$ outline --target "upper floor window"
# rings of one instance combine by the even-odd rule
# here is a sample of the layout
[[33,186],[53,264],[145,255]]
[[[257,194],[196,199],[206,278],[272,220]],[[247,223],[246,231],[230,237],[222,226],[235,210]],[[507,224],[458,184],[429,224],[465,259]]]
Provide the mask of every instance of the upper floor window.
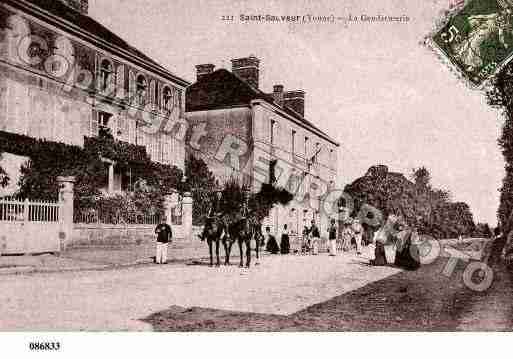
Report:
[[166,86],[163,91],[163,107],[164,109],[169,111],[172,109],[173,105],[173,96],[172,92],[170,88]]
[[137,97],[139,104],[143,104],[145,102],[147,87],[147,81],[145,77],[142,75],[138,75],[136,81],[136,91]]
[[109,86],[110,86],[113,74],[113,67],[110,61],[106,59],[105,59],[101,62],[100,71],[100,91],[104,91],[108,90]]

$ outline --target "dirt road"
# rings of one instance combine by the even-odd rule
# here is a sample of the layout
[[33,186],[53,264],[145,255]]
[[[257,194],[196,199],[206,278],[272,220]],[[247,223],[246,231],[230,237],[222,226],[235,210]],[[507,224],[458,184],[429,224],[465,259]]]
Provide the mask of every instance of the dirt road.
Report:
[[89,271],[3,276],[0,282],[0,330],[63,331],[69,330],[104,331],[114,330],[211,331],[332,331],[365,330],[394,331],[512,330],[513,312],[511,272],[500,263],[493,263],[495,280],[490,290],[480,293],[467,289],[462,280],[463,262],[459,265],[450,277],[443,274],[448,258],[441,258],[435,263],[412,272],[386,267],[371,267],[365,264],[366,259],[352,255],[344,255],[333,258],[323,254],[318,256],[265,256],[260,266],[245,270],[236,266],[213,268],[203,265],[188,265],[183,263],[161,266],[147,265],[115,270]]
[[152,326],[140,320],[155,312],[162,311],[172,306],[212,308],[216,310],[240,311],[276,315],[290,315],[307,307],[397,273],[398,269],[383,267],[366,267],[364,259],[349,255],[330,258],[326,255],[312,256],[291,256],[266,256],[261,261],[261,265],[247,270],[236,266],[213,268],[203,265],[176,264],[161,266],[151,265],[115,270],[3,276],[0,282],[0,330],[151,330]]

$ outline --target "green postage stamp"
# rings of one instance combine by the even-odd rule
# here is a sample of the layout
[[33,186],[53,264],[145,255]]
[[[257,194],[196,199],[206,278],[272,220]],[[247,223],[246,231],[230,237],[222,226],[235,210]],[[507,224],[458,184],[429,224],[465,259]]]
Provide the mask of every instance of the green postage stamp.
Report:
[[432,36],[432,42],[445,56],[453,65],[457,67],[468,80],[475,86],[479,86],[510,60],[513,55],[513,0],[470,0],[461,8],[450,15],[446,24]]

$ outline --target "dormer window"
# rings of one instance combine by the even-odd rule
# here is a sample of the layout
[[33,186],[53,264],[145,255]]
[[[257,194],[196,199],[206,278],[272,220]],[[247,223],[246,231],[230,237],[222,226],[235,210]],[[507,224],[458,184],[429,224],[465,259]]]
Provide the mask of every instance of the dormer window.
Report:
[[163,93],[163,108],[168,111],[169,111],[172,109],[173,101],[173,97],[171,89],[169,87],[165,87]]
[[147,82],[146,78],[142,75],[137,76],[136,85],[136,89],[137,97],[139,104],[143,104],[145,102],[147,87]]
[[112,63],[109,60],[105,59],[101,62],[100,71],[100,90],[103,92],[107,91],[112,81],[113,69]]

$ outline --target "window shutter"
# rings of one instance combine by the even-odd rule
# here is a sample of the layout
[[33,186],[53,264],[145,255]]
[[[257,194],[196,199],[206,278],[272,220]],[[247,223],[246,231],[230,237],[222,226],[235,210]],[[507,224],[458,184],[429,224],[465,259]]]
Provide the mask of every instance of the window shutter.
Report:
[[90,125],[90,136],[93,137],[97,137],[99,133],[98,120],[98,113],[96,110],[92,110],[92,113]]
[[150,97],[149,102],[153,104],[156,104],[155,98],[156,88],[156,84],[155,80],[151,80],[150,83],[150,88],[149,93]]
[[159,103],[160,96],[159,95],[159,89],[160,87],[158,82],[155,82],[155,86],[154,103],[156,108],[160,108]]
[[125,96],[125,72],[124,65],[120,64],[119,64],[116,71],[116,97],[122,100]]
[[132,104],[136,102],[136,81],[134,72],[131,69],[129,72],[129,103],[133,103]]
[[113,64],[112,71],[109,75],[108,82],[107,96],[114,97],[116,92],[117,82],[117,72],[115,67]]
[[99,93],[101,91],[101,87],[100,70],[100,63],[99,54],[96,54],[95,59],[95,79],[96,89]]

